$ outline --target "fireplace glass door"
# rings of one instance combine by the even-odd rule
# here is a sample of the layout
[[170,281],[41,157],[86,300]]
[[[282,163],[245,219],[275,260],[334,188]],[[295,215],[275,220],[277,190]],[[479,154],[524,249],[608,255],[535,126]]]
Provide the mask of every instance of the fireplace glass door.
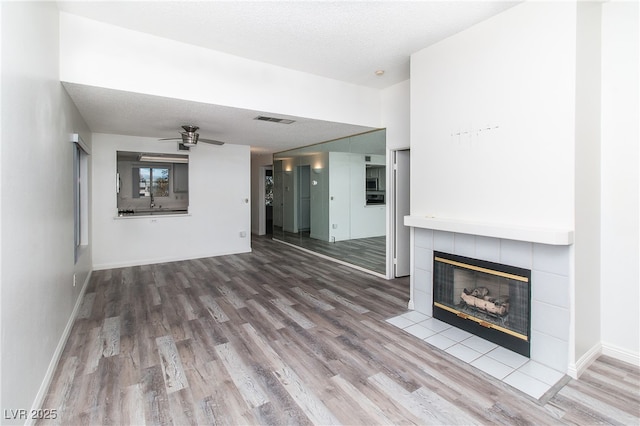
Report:
[[470,332],[528,357],[530,348],[530,270],[439,252],[434,252],[433,299],[433,307],[434,317]]

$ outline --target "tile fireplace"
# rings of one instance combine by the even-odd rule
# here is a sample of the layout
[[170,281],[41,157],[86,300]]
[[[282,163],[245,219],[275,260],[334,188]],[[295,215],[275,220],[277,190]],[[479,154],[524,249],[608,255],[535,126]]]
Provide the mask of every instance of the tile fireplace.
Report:
[[[410,224],[413,230],[413,270],[409,308],[426,315],[438,318],[440,306],[459,308],[464,296],[471,296],[476,289],[484,287],[489,291],[481,297],[483,290],[477,290],[474,297],[478,299],[495,299],[496,304],[487,310],[495,310],[499,314],[487,315],[480,309],[475,309],[474,316],[465,310],[475,299],[468,298],[461,315],[444,308],[456,320],[496,332],[502,321],[509,323],[507,328],[518,335],[526,336],[529,358],[534,361],[560,372],[567,373],[569,368],[571,329],[571,268],[572,244],[553,244],[423,228]],[[480,263],[480,267],[487,266],[498,269],[504,264],[511,268],[507,273],[529,278],[528,288],[516,292],[492,288],[482,283],[473,284],[468,276],[462,279],[464,283],[450,291],[444,303],[434,296],[434,260],[436,256],[442,258],[453,255],[463,258],[461,263]],[[517,293],[528,294],[529,324],[512,326],[513,303]],[[509,299],[509,311],[508,318],[501,317],[500,304],[506,303],[505,298]],[[522,355],[527,349],[519,350],[503,343],[498,344]],[[482,326],[481,321],[488,323],[497,322],[496,327]],[[473,316],[475,319],[462,318],[466,315]],[[528,317],[526,311],[519,316]],[[487,340],[495,341],[483,336]]]
[[442,252],[433,251],[433,317],[490,341],[527,357],[530,357],[530,294],[531,270]]

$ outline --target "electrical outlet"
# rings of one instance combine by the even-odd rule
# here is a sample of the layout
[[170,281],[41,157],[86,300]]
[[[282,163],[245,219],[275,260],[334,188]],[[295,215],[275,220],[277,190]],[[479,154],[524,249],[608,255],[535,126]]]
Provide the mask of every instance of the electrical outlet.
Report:
[[241,238],[246,238],[246,231],[240,231],[239,235],[240,235]]

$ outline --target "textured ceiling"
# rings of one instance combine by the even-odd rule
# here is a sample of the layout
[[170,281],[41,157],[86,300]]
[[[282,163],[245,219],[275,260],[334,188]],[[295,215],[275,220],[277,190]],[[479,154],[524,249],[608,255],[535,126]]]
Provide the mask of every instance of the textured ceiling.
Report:
[[[57,4],[62,11],[118,26],[288,68],[373,88],[385,88],[409,78],[409,59],[411,54],[513,6],[517,2],[489,1],[209,1],[202,2],[180,1],[121,1],[64,1]],[[256,150],[275,151],[301,145],[351,134],[354,126],[300,119],[304,126],[278,126],[270,131],[257,132],[256,124],[247,125],[246,119],[255,112],[197,103],[65,85],[93,132],[99,132],[159,137],[173,136],[160,128],[171,121],[154,122],[156,117],[172,117],[176,128],[186,120],[200,126],[203,137],[250,145]],[[226,116],[226,121],[207,122],[206,118],[210,112]],[[298,128],[304,131],[303,144],[296,133]],[[381,78],[373,73],[380,68],[386,71]],[[155,115],[146,112],[154,109]]]
[[[137,2],[88,1],[57,2],[60,10],[118,26],[212,49],[247,58],[369,87],[384,88],[409,78],[409,57],[413,53],[510,7],[516,3],[501,1],[235,1],[176,2],[150,1]],[[377,77],[374,73],[378,68],[386,71],[384,77]]]

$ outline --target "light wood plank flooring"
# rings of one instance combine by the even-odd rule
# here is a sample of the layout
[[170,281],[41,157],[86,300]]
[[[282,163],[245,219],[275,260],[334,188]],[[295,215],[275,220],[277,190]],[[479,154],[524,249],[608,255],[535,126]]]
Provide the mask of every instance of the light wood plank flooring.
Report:
[[278,240],[286,242],[312,251],[333,258],[382,274],[386,273],[386,236],[353,239],[334,242],[324,241],[309,237],[309,232],[291,233],[283,231],[281,227],[274,227],[273,237]]
[[263,238],[253,238],[253,253],[93,272],[81,309],[59,364],[43,408],[58,410],[58,418],[52,424],[231,424],[352,424],[639,424],[639,368],[602,356],[578,381],[571,380],[554,395],[539,402],[389,324],[384,320],[406,311],[409,279],[386,281]]

